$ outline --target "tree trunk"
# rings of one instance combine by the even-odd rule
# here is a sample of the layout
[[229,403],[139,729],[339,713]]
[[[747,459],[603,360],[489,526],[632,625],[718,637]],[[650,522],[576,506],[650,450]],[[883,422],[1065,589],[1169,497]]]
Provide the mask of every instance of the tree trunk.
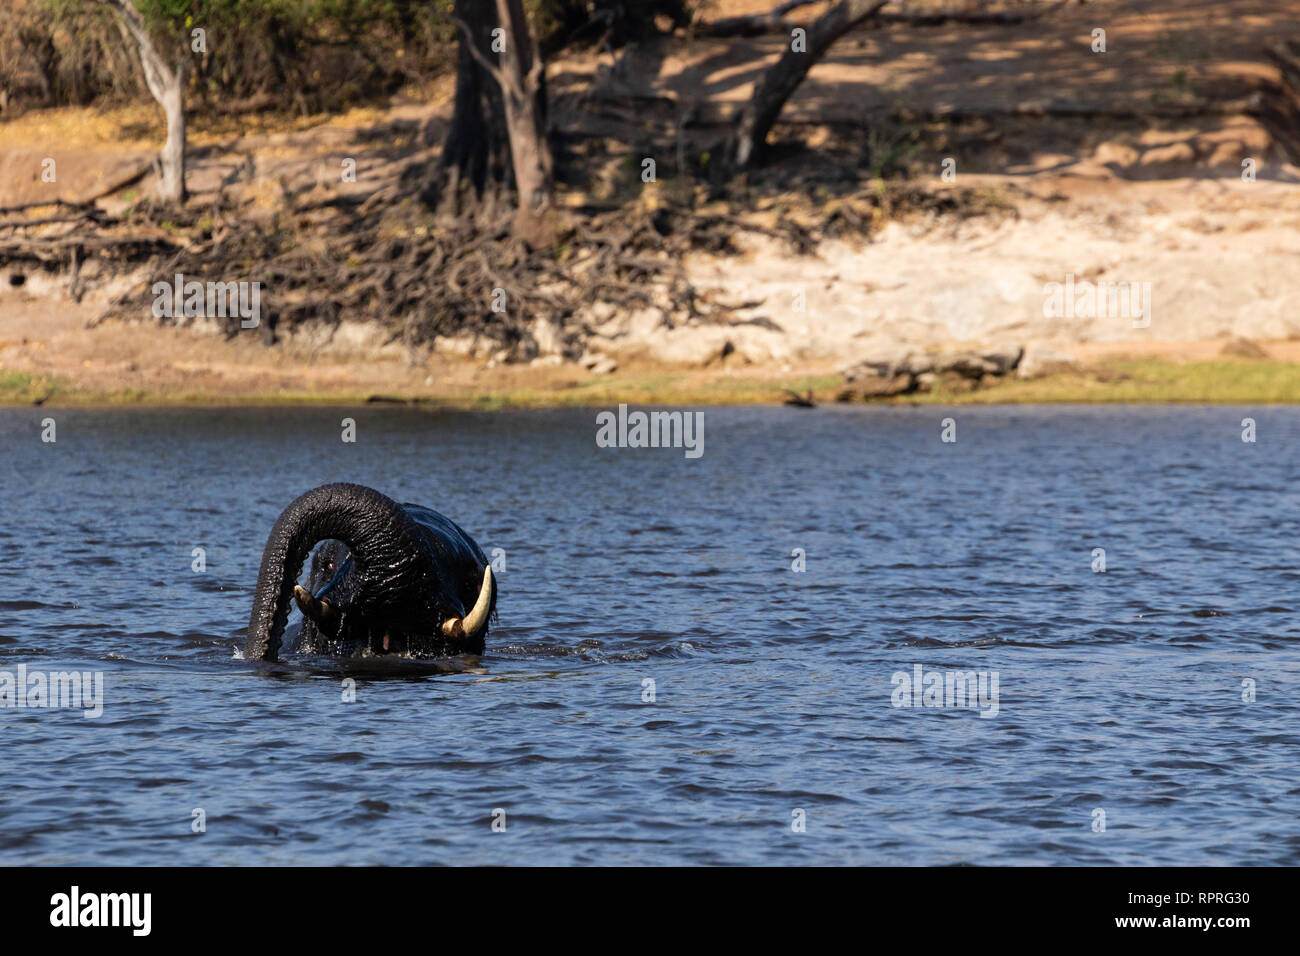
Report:
[[[425,192],[428,200],[441,188],[443,204],[457,196],[464,179],[473,184],[479,199],[495,200],[494,184],[505,182],[504,158],[507,150],[518,196],[515,230],[525,237],[544,238],[543,218],[553,196],[554,162],[547,134],[544,65],[520,0],[496,0],[492,7],[484,0],[456,0],[455,15],[461,33],[455,108],[434,185]],[[494,28],[504,27],[504,48],[497,54],[492,51]]]
[[[481,0],[456,0],[454,15],[462,30],[458,51],[457,75],[453,114],[434,179],[425,191],[424,199],[432,205],[439,204],[459,214],[462,188],[472,188],[475,200],[481,202],[488,190],[495,191],[506,184],[509,146],[505,131],[504,110],[499,91],[481,61],[490,52],[491,30],[497,25],[492,8]],[[471,42],[478,51],[478,56],[468,48]]]
[[749,167],[755,161],[765,142],[767,136],[787,101],[807,75],[808,71],[821,59],[836,40],[859,23],[879,11],[889,0],[842,0],[812,23],[807,33],[805,50],[797,51],[791,46],[774,65],[765,72],[750,101],[741,112],[727,152],[732,170],[738,171]]
[[155,99],[163,109],[167,127],[167,140],[159,158],[160,168],[159,196],[166,202],[182,202],[186,197],[185,178],[185,152],[186,138],[184,104],[184,59],[179,60],[175,69],[170,69],[154,44],[143,19],[130,0],[98,0],[114,7],[121,16],[120,24],[124,35],[134,39],[137,44],[147,86]]
[[539,219],[551,205],[554,185],[554,162],[546,130],[545,67],[520,0],[496,0],[499,23],[506,27],[506,47],[501,57],[501,64],[495,75],[501,88],[518,196],[516,232],[526,235],[537,235],[540,225]]
[[160,158],[161,171],[160,184],[160,196],[164,201],[179,203],[184,201],[187,193],[185,179],[186,120],[184,104],[184,61],[181,61],[170,83],[164,89],[164,94],[161,101],[166,118],[167,136]]

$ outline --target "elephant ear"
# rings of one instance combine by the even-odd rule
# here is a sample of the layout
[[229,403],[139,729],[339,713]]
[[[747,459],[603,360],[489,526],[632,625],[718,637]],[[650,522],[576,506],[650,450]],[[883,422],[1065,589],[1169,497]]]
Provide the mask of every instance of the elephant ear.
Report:
[[276,660],[298,577],[310,550],[320,541],[332,538],[342,541],[352,553],[358,571],[376,579],[380,587],[396,592],[407,586],[415,586],[427,573],[428,558],[416,526],[395,501],[372,489],[355,484],[337,483],[318,487],[296,498],[282,513],[271,530],[263,555],[243,654],[247,660]]

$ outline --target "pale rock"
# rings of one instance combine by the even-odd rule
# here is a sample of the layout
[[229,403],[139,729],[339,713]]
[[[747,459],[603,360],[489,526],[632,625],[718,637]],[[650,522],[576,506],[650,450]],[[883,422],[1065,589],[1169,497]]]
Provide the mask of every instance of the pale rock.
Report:
[[591,304],[588,310],[594,323],[603,323],[615,317],[618,311],[617,307],[613,304],[606,301],[598,301]]
[[564,344],[562,334],[558,326],[545,317],[539,317],[533,324],[531,335],[535,343],[539,355],[550,355],[562,353]]
[[1006,345],[984,352],[982,357],[985,362],[992,364],[995,368],[995,375],[1005,375],[1016,368],[1023,356],[1024,350],[1020,345]]
[[940,374],[954,372],[969,379],[976,380],[987,374],[997,374],[997,366],[976,353],[967,351],[945,352],[936,357],[934,364],[934,370]]
[[1016,370],[1017,378],[1029,379],[1075,368],[1078,364],[1073,356],[1042,343],[1031,343],[1026,347]]

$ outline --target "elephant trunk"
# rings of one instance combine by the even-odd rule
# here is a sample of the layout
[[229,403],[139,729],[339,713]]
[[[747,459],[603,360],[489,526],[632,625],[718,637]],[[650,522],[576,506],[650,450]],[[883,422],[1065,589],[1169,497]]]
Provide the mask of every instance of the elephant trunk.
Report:
[[339,482],[318,487],[301,495],[284,510],[271,530],[263,555],[245,646],[246,660],[276,660],[298,576],[311,549],[321,540],[338,539],[352,551],[358,573],[380,594],[396,594],[417,586],[427,576],[429,559],[418,531],[405,511],[394,501],[370,488]]

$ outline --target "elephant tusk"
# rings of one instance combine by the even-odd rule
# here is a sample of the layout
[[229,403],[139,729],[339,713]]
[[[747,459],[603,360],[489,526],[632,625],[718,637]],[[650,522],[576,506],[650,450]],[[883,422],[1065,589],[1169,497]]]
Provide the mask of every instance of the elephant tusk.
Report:
[[297,605],[304,615],[318,624],[322,624],[326,619],[332,615],[333,609],[329,602],[315,598],[303,587],[295,585],[294,596]]
[[443,622],[442,631],[444,636],[455,639],[463,639],[475,636],[486,623],[490,613],[491,598],[493,590],[493,579],[490,565],[485,566],[483,581],[475,604],[465,618],[451,618]]

